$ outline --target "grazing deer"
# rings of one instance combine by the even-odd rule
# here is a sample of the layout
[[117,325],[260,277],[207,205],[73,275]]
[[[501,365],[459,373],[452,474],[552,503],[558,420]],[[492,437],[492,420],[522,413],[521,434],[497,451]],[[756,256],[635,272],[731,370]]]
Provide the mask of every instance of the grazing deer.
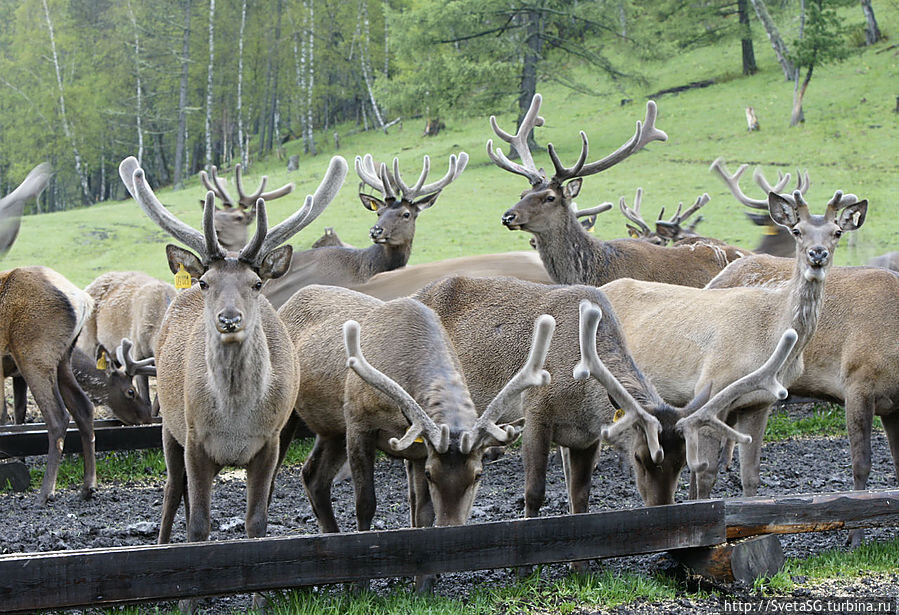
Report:
[[[697,418],[687,425],[687,432],[704,428],[726,432],[718,416],[730,406],[719,398],[711,408],[704,392],[680,409],[665,403],[629,354],[620,324],[601,289],[585,286],[550,286],[506,278],[478,279],[456,276],[428,285],[414,296],[437,312],[458,354],[475,406],[480,406],[495,396],[513,374],[514,367],[524,361],[525,350],[519,341],[528,337],[530,324],[537,315],[547,313],[556,319],[554,342],[546,358],[545,369],[553,375],[551,385],[528,391],[523,397],[523,406],[499,418],[506,423],[525,418],[521,453],[525,467],[525,517],[537,516],[545,496],[545,478],[550,446],[553,442],[570,450],[567,477],[570,513],[586,512],[595,455],[602,438],[614,444],[632,464],[639,493],[647,506],[673,503],[678,478],[687,458],[685,434],[679,421],[698,412]],[[578,346],[587,354],[590,344],[607,365],[611,377],[592,370],[599,380],[571,370],[579,361]],[[604,316],[591,324],[582,323],[585,309],[596,305]],[[616,406],[624,411],[626,417],[613,423]]]
[[[541,369],[555,324],[548,315],[537,321],[530,358],[489,403],[473,404],[454,348],[435,313],[410,297],[384,302],[345,288],[314,285],[299,290],[278,312],[291,334],[301,372],[301,383],[294,410],[316,435],[315,445],[303,468],[303,480],[322,532],[339,532],[331,504],[331,483],[348,457],[356,493],[357,529],[368,531],[375,511],[374,464],[376,449],[406,460],[412,527],[458,525],[467,522],[483,469],[481,461],[486,447],[509,445],[518,438],[521,427],[500,421],[505,414],[520,415],[520,398],[523,390],[548,383],[550,375]],[[342,351],[341,334],[345,342],[346,356]]]
[[[156,356],[156,337],[167,308],[176,295],[173,286],[142,272],[105,272],[84,289],[94,300],[94,311],[86,323],[78,342],[79,348],[90,356],[98,356],[104,352],[109,359],[125,338],[133,341],[132,356],[138,361]],[[139,395],[146,400],[150,400],[148,377],[140,374],[137,379]]]
[[[621,197],[619,201],[619,207],[623,215],[635,225],[626,224],[629,237],[636,239],[640,239],[656,245],[664,246],[670,243],[704,241],[714,242],[720,245],[727,245],[717,240],[699,236],[695,231],[696,226],[704,219],[699,216],[684,228],[683,223],[710,201],[710,196],[706,193],[697,198],[693,205],[683,212],[683,202],[680,202],[674,215],[668,220],[663,219],[665,210],[664,206],[660,211],[653,231],[642,217],[640,210],[642,202],[643,188],[637,188],[633,208],[627,206],[625,198]],[[728,260],[733,260],[740,257],[735,254]]]
[[312,283],[345,286],[363,283],[375,274],[404,267],[410,258],[417,217],[421,212],[434,205],[442,190],[458,177],[467,165],[468,155],[462,151],[458,157],[450,155],[449,168],[443,179],[425,185],[430,168],[430,158],[425,155],[422,171],[416,183],[410,187],[403,180],[399,172],[399,162],[395,157],[392,172],[384,162],[376,167],[372,156],[356,157],[355,169],[363,183],[382,194],[382,199],[359,191],[359,197],[366,209],[377,213],[379,221],[369,230],[373,245],[366,249],[338,246],[329,246],[310,249],[294,254],[289,274],[277,280],[267,283],[263,291],[278,308],[287,298],[302,287]]
[[[46,469],[38,497],[38,504],[44,505],[54,496],[55,484],[63,449],[69,413],[74,420],[81,436],[84,473],[81,495],[87,500],[97,489],[93,427],[94,406],[79,386],[72,371],[71,356],[76,338],[93,309],[92,298],[60,274],[46,267],[22,267],[0,273],[0,354],[10,355],[31,391],[47,426],[49,445]],[[5,384],[5,379],[0,373],[0,385]],[[0,393],[5,397],[4,386],[0,386]],[[8,420],[4,412],[3,421]]]
[[[739,179],[749,165],[743,163],[733,175],[727,171],[723,158],[718,157],[711,165],[709,170],[718,175],[727,186],[735,199],[750,209],[762,210],[762,213],[747,212],[747,215],[753,223],[764,228],[764,234],[759,244],[753,251],[757,254],[769,254],[782,257],[792,257],[795,252],[795,244],[789,231],[774,222],[768,214],[767,195],[772,192],[780,193],[790,181],[792,175],[779,173],[779,181],[773,187],[764,176],[759,168],[754,171],[753,178],[766,196],[766,199],[755,199],[747,196],[739,186]],[[808,172],[802,174],[797,169],[797,185],[795,189],[805,196],[810,186]]]
[[[248,229],[257,215],[255,208],[257,200],[261,198],[267,202],[285,196],[293,191],[295,187],[292,182],[270,192],[264,192],[269,177],[263,176],[257,190],[251,194],[244,192],[241,165],[237,164],[235,168],[235,183],[239,198],[235,201],[228,192],[224,181],[218,176],[216,166],[211,166],[211,179],[204,169],[200,171],[201,181],[206,189],[213,192],[218,199],[222,201],[222,208],[216,207],[215,216],[215,225],[219,243],[228,251],[238,251],[246,245],[248,238]],[[205,201],[201,199],[200,202],[204,207]]]
[[[775,288],[738,288],[722,290],[701,289],[624,279],[602,286],[620,319],[635,360],[644,368],[666,402],[683,404],[708,387],[714,393],[737,379],[768,355],[782,331],[791,326],[798,334],[798,340],[778,376],[788,388],[803,372],[803,351],[816,329],[823,301],[825,280],[840,236],[863,225],[868,203],[837,191],[822,215],[812,215],[798,190],[790,197],[769,193],[769,212],[773,220],[789,230],[797,246],[791,279]],[[751,439],[731,437],[740,443],[741,476],[744,495],[755,495],[758,487],[761,446],[772,399],[766,394],[741,397],[730,410],[725,420]],[[720,445],[720,433],[701,439],[699,458],[690,464],[692,497],[707,498],[717,476]]]
[[582,147],[580,156],[572,167],[566,168],[560,161],[552,144],[547,145],[555,170],[554,175],[548,179],[545,172],[537,168],[527,145],[527,136],[534,127],[544,124],[538,114],[542,98],[537,93],[515,136],[500,129],[493,115],[490,119],[491,125],[498,136],[512,145],[521,157],[521,163],[512,162],[498,149],[494,150],[492,138],[487,144],[488,155],[500,168],[526,177],[532,186],[519,201],[502,215],[502,222],[509,230],[525,230],[537,237],[537,249],[549,274],[557,283],[601,285],[618,278],[625,277],[702,287],[728,263],[727,252],[719,246],[697,245],[667,248],[632,239],[602,240],[586,232],[578,223],[569,203],[579,193],[584,177],[598,173],[615,165],[643,148],[650,142],[667,140],[667,134],[655,128],[656,106],[652,100],[647,105],[645,123],[638,122],[634,136],[613,153],[597,161],[587,163],[588,145],[586,134],[581,130]]
[[[76,347],[71,354],[72,371],[78,384],[94,405],[101,404],[107,406],[119,420],[128,425],[152,423],[152,407],[148,400],[139,395],[133,383],[133,378],[139,374],[155,375],[155,367],[151,367],[147,361],[135,361],[130,353],[130,341],[126,339],[117,350],[119,361],[117,366],[113,360],[108,360],[105,369],[99,369],[95,361]],[[11,356],[5,356],[3,360],[3,374],[13,378],[14,406],[14,421],[18,424],[25,423],[27,407],[27,383],[18,370]],[[0,425],[8,420],[5,399],[4,399],[3,415],[0,419]]]
[[9,194],[0,199],[0,256],[9,251],[18,235],[21,219],[24,209],[25,202],[33,198],[37,198],[48,182],[52,173],[52,169],[49,163],[41,163],[32,169],[20,185]]
[[889,252],[874,258],[868,261],[868,265],[874,267],[880,267],[899,272],[899,251],[895,251],[893,252]]
[[266,532],[268,503],[278,458],[279,436],[295,402],[299,377],[289,333],[261,291],[263,281],[285,274],[289,265],[292,246],[282,244],[314,220],[335,196],[347,173],[345,160],[334,156],[325,177],[313,197],[308,195],[302,208],[270,230],[263,199],[256,204],[257,227],[253,238],[238,252],[226,251],[218,241],[214,224],[214,194],[207,194],[201,233],[171,215],[152,192],[136,159],[129,156],[119,166],[120,177],[146,214],[158,225],[193,251],[169,244],[165,251],[173,273],[182,265],[199,283],[180,293],[170,305],[157,339],[157,380],[167,474],[158,542],[169,542],[174,516],[187,488],[186,509],[189,541],[207,540],[209,534],[211,493],[214,476],[227,464],[247,468],[247,499],[246,528],[248,537],[263,536]]

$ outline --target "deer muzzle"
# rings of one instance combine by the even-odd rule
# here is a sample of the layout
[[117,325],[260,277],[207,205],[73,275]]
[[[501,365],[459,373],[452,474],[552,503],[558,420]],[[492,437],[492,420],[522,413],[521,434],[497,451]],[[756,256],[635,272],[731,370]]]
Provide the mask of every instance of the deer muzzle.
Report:
[[502,224],[506,226],[510,230],[520,230],[521,226],[518,220],[518,213],[512,210],[509,210],[503,214],[502,219]]
[[234,341],[236,342],[241,341],[243,330],[243,317],[241,313],[231,310],[227,310],[219,313],[216,319],[216,329],[222,334],[224,342]]
[[370,237],[374,243],[387,243],[388,238],[384,236],[384,229],[377,225],[370,228]]

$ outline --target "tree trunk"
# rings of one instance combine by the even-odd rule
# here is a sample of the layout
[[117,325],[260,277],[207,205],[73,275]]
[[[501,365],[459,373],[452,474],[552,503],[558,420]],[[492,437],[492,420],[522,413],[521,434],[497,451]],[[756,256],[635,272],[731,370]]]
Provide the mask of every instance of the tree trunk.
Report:
[[213,94],[214,56],[214,24],[215,0],[210,0],[209,9],[209,60],[207,72],[207,92],[205,122],[205,166],[208,172],[213,163],[212,136],[212,116]]
[[[543,38],[543,15],[541,11],[532,10],[526,12],[527,24],[527,37],[520,82],[518,103],[519,111],[517,126],[520,127],[535,95],[537,82],[537,66],[542,54]],[[527,136],[527,143],[532,151],[538,149],[532,130]],[[517,158],[520,154],[511,146],[510,155]]]
[[747,0],[737,0],[738,13],[741,30],[742,60],[742,69],[744,75],[751,75],[756,73],[758,69],[755,58],[750,26],[749,14]]
[[177,190],[183,188],[183,179],[182,175],[186,166],[185,146],[186,142],[186,118],[187,94],[189,71],[189,55],[191,8],[191,0],[185,0],[185,18],[184,23],[181,62],[181,76],[179,92],[178,122],[174,166],[174,185]]
[[55,70],[59,96],[58,102],[60,118],[65,136],[70,143],[73,153],[75,168],[82,190],[82,196],[85,202],[89,204],[94,201],[89,188],[89,184],[80,153],[77,146],[75,137],[67,118],[61,69],[57,52],[54,31],[47,2],[47,0],[42,0],[43,7],[49,34],[52,58]]
[[866,21],[866,28],[865,32],[866,36],[866,45],[872,45],[881,40],[882,36],[876,20],[871,2],[871,0],[861,0],[861,5]]
[[315,72],[314,53],[315,29],[315,21],[314,0],[308,0],[308,4],[309,26],[306,33],[307,39],[308,65],[308,72],[306,80],[306,111],[305,134],[304,142],[306,145],[306,151],[311,155],[317,155],[314,135],[313,94]]
[[280,40],[282,9],[282,4],[281,0],[277,0],[276,5],[277,14],[271,48],[272,84],[270,111],[268,117],[269,127],[268,132],[267,151],[272,151],[276,144],[280,149],[279,139],[276,138],[277,128],[277,119],[280,113],[278,108],[279,100],[278,92],[279,88],[279,71],[278,53],[280,46]]
[[243,119],[242,98],[243,76],[243,57],[244,37],[246,20],[247,0],[243,0],[241,11],[241,19],[238,44],[238,49],[237,102],[238,126],[238,144],[240,155],[240,162],[245,171],[248,167],[248,153],[245,147]]
[[368,0],[362,0],[361,5],[360,17],[364,26],[363,33],[363,40],[360,53],[360,63],[364,81],[366,85],[374,116],[378,126],[383,130],[386,135],[387,131],[372,90],[372,81],[369,54],[369,46],[370,40],[369,31]]
[[139,32],[136,20],[130,0],[128,6],[129,17],[134,31],[134,53],[136,84],[136,125],[138,146],[137,157],[139,165],[143,162],[144,143],[144,136],[142,126],[143,111],[142,106],[142,90],[141,71],[140,48]]
[[794,80],[795,76],[796,70],[789,58],[789,50],[780,35],[773,20],[767,10],[764,0],[750,0],[756,13],[764,28],[777,58],[781,66],[787,80]]
[[804,115],[802,109],[802,102],[812,75],[814,66],[812,65],[807,70],[805,78],[795,97],[794,104],[791,116],[790,126],[793,127],[804,121]]

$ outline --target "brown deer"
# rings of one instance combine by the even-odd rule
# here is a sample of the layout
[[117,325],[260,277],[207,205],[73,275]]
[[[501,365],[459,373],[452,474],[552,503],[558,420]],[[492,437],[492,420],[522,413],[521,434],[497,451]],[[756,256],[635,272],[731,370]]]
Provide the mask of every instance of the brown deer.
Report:
[[[216,207],[215,216],[215,225],[220,244],[227,250],[238,251],[246,245],[248,238],[248,228],[255,218],[256,212],[255,208],[257,200],[261,198],[267,202],[285,196],[293,191],[295,186],[292,182],[272,191],[264,192],[268,180],[268,176],[263,176],[256,191],[251,194],[245,193],[243,185],[241,164],[236,164],[235,169],[235,183],[239,198],[235,201],[230,195],[223,180],[219,177],[215,166],[211,166],[211,179],[204,169],[200,171],[201,181],[206,189],[213,192],[222,203],[222,208]],[[205,201],[201,199],[200,204],[204,205]]]
[[487,447],[507,445],[517,440],[521,426],[500,420],[509,413],[519,419],[522,391],[549,383],[549,374],[542,369],[554,325],[552,317],[542,316],[535,325],[530,354],[522,367],[487,404],[473,404],[457,355],[436,313],[409,297],[386,302],[343,288],[313,285],[300,289],[278,312],[293,338],[302,381],[294,410],[316,435],[315,445],[303,468],[303,480],[322,532],[340,531],[331,504],[331,483],[348,456],[356,494],[356,518],[359,531],[369,530],[375,510],[374,465],[376,449],[406,460],[412,527],[459,525],[467,522],[483,470],[482,457]]
[[[738,288],[723,290],[698,289],[634,280],[618,280],[602,287],[620,319],[633,356],[648,374],[666,402],[683,404],[708,387],[714,393],[743,375],[770,353],[782,331],[791,326],[798,334],[798,340],[778,376],[788,388],[803,372],[803,352],[817,326],[823,301],[825,280],[840,236],[863,225],[868,203],[838,191],[826,207],[825,215],[812,215],[798,190],[790,197],[769,193],[769,213],[775,222],[788,228],[796,244],[792,278],[775,288]],[[741,478],[744,494],[750,496],[757,493],[762,439],[773,398],[766,394],[742,396],[731,408],[725,420],[751,439],[730,437],[740,443]],[[690,463],[692,497],[707,498],[717,476],[721,434],[701,438],[698,458]]]
[[[117,350],[118,364],[110,358],[104,369],[99,369],[95,360],[76,347],[71,354],[72,371],[78,384],[94,405],[101,404],[107,406],[119,420],[128,425],[151,423],[152,419],[152,407],[148,400],[140,396],[133,382],[134,377],[142,374],[155,375],[155,367],[151,367],[147,361],[135,361],[130,353],[130,341],[125,339]],[[3,374],[13,379],[14,404],[14,421],[18,424],[25,423],[27,408],[27,383],[20,374],[11,356],[5,356],[3,360]],[[0,418],[0,425],[8,420],[5,400],[3,414]]]
[[689,226],[684,227],[683,223],[710,201],[709,195],[705,193],[699,197],[687,210],[683,211],[683,202],[679,203],[678,207],[674,215],[668,220],[664,220],[665,207],[661,208],[653,231],[642,217],[640,210],[642,202],[643,190],[640,186],[636,191],[633,208],[628,207],[623,196],[619,199],[619,207],[623,215],[635,225],[626,224],[629,237],[636,239],[640,239],[657,245],[664,246],[670,243],[704,241],[711,241],[723,245],[727,245],[717,240],[699,236],[695,231],[696,227],[703,219],[701,215],[691,222]]
[[[673,503],[678,478],[687,458],[685,439],[678,422],[707,406],[708,396],[702,393],[681,409],[665,403],[629,354],[621,327],[601,289],[587,286],[551,286],[507,278],[478,279],[455,276],[433,283],[414,295],[438,314],[458,354],[475,406],[480,406],[495,396],[513,374],[514,366],[524,361],[524,347],[519,343],[529,335],[529,325],[537,315],[545,313],[554,317],[557,324],[545,367],[552,375],[550,386],[529,390],[523,397],[523,407],[500,418],[507,423],[523,417],[522,456],[525,467],[525,516],[537,516],[545,496],[545,476],[551,442],[569,449],[567,483],[571,513],[586,512],[595,455],[603,437],[623,452],[633,467],[638,490],[646,506]],[[602,376],[602,383],[571,371],[579,360],[577,349],[584,335],[581,320],[585,306],[598,306],[604,315],[599,324],[586,329],[598,355],[603,358],[613,379]],[[687,429],[709,428],[724,433],[717,416],[729,407],[719,399],[714,407],[703,412]],[[627,418],[613,423],[619,428],[608,431],[617,407],[623,409]]]
[[40,164],[33,168],[19,186],[15,188],[12,192],[0,199],[0,256],[9,251],[18,235],[21,219],[26,201],[38,197],[49,181],[53,168],[46,162]]
[[880,267],[899,272],[899,252],[893,251],[884,254],[871,259],[868,261],[868,265],[874,267]]
[[[60,274],[46,267],[21,267],[0,273],[0,352],[11,357],[31,392],[47,426],[49,445],[46,469],[38,497],[38,504],[46,504],[54,495],[56,480],[70,414],[76,423],[81,437],[84,473],[81,495],[89,499],[97,488],[93,426],[94,407],[78,384],[72,370],[71,356],[76,338],[93,309],[92,298]],[[0,373],[0,385],[6,380]]]
[[315,248],[331,246],[348,247],[350,248],[354,247],[340,239],[333,227],[325,227],[322,236],[311,244],[311,248]]
[[500,129],[493,115],[490,119],[491,125],[498,136],[512,145],[521,157],[521,163],[512,162],[498,149],[494,151],[492,138],[487,144],[488,155],[500,168],[526,177],[532,186],[519,201],[502,215],[502,222],[509,230],[525,230],[537,237],[537,249],[549,274],[557,283],[601,285],[618,278],[625,277],[702,287],[728,263],[727,251],[718,246],[696,245],[667,248],[632,239],[602,240],[586,232],[578,223],[569,203],[579,193],[584,177],[606,170],[644,148],[650,142],[667,140],[667,135],[655,127],[657,108],[652,100],[647,105],[645,123],[638,122],[634,136],[613,153],[597,161],[587,163],[588,145],[586,134],[581,130],[582,149],[579,158],[571,168],[562,165],[551,143],[547,147],[556,171],[552,177],[536,167],[527,145],[527,136],[532,129],[544,123],[538,114],[542,98],[537,93],[515,136]]
[[[767,181],[759,167],[754,171],[753,178],[766,196],[766,199],[755,199],[747,196],[739,186],[740,178],[747,168],[748,164],[743,164],[732,175],[727,171],[723,158],[718,157],[711,165],[709,170],[718,175],[727,186],[735,199],[750,209],[762,210],[761,213],[747,212],[747,215],[753,223],[764,228],[764,234],[759,244],[753,251],[757,254],[769,254],[782,257],[793,257],[795,250],[795,243],[787,230],[774,222],[768,214],[767,195],[772,192],[780,193],[790,181],[791,177],[789,173],[784,174],[779,172],[778,182],[773,186]],[[810,186],[808,171],[803,174],[797,170],[797,185],[795,189],[805,196]]]
[[267,283],[263,291],[277,308],[291,295],[304,286],[315,283],[342,286],[361,284],[377,273],[405,267],[410,257],[417,219],[421,212],[434,205],[442,190],[458,177],[467,165],[468,155],[462,151],[458,157],[450,155],[449,168],[443,179],[425,185],[430,168],[430,158],[425,155],[422,171],[416,183],[410,187],[403,180],[399,172],[399,161],[395,157],[392,172],[384,162],[376,166],[372,156],[356,157],[355,169],[363,184],[382,194],[382,199],[360,191],[359,198],[367,210],[377,213],[379,221],[369,230],[373,245],[365,249],[340,246],[329,246],[310,249],[294,254],[290,272],[278,280]]
[[165,251],[173,273],[182,265],[199,283],[180,293],[170,305],[157,339],[157,380],[167,474],[158,542],[169,542],[174,515],[187,489],[186,509],[189,541],[205,540],[209,536],[211,492],[214,477],[226,464],[247,467],[247,497],[246,528],[249,538],[266,534],[268,503],[278,458],[279,436],[295,401],[300,380],[288,331],[260,290],[265,280],[283,275],[289,266],[292,247],[283,243],[314,220],[335,196],[346,175],[346,161],[334,156],[325,177],[313,197],[308,195],[302,208],[270,230],[263,199],[256,204],[257,227],[253,238],[238,252],[226,251],[218,241],[214,224],[214,194],[207,194],[201,233],[171,215],[152,192],[136,159],[129,156],[119,166],[120,177],[146,214],[158,225],[193,251],[169,244]]
[[[138,361],[156,356],[156,337],[167,308],[176,295],[173,286],[142,272],[105,272],[84,289],[94,300],[94,311],[86,323],[78,342],[79,348],[90,356],[98,356],[101,352],[111,359],[117,347],[127,338],[133,342],[132,355]],[[137,379],[139,395],[146,400],[150,400],[148,377],[140,374]]]

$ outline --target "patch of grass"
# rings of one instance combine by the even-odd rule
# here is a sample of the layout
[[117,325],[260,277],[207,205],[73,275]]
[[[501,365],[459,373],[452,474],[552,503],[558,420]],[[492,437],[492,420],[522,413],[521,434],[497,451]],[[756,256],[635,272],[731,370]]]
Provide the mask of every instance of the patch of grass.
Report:
[[765,435],[765,441],[775,441],[798,437],[831,436],[846,435],[845,413],[843,407],[835,404],[816,404],[811,415],[794,420],[785,411],[777,411],[769,417]]
[[284,466],[297,466],[302,464],[306,459],[312,450],[314,443],[314,438],[295,439],[289,448],[284,461]]
[[[166,475],[165,460],[161,449],[150,449],[146,450],[118,451],[97,454],[97,478],[98,484],[117,482],[122,483],[146,483],[157,482],[164,479]],[[56,484],[57,489],[78,488],[83,483],[83,464],[81,455],[65,455],[60,464]],[[46,466],[42,465],[30,471],[32,488],[39,488]]]

